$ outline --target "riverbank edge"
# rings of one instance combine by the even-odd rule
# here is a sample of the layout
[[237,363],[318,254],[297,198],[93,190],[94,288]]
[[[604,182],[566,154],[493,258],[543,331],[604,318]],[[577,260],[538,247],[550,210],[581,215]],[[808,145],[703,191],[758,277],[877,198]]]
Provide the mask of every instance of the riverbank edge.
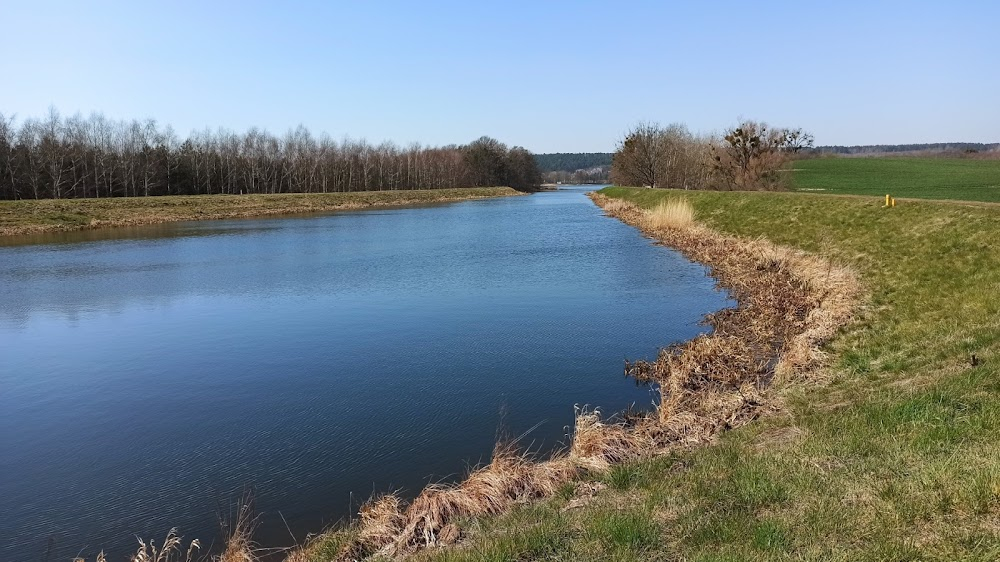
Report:
[[304,193],[249,195],[202,195],[91,199],[64,199],[0,201],[0,237],[167,223],[174,222],[279,216],[441,203],[521,195],[527,194],[508,187],[467,188],[327,193]]
[[597,411],[578,411],[569,452],[538,463],[499,443],[490,464],[472,472],[464,482],[450,486],[429,486],[408,505],[395,493],[373,498],[361,507],[359,520],[350,528],[321,534],[285,559],[290,562],[406,555],[426,547],[453,544],[463,536],[458,520],[502,514],[517,505],[551,496],[565,483],[608,471],[613,466],[711,442],[720,433],[781,409],[771,388],[816,380],[826,359],[820,347],[852,318],[865,292],[855,272],[820,257],[776,245],[761,239],[750,240],[727,236],[697,224],[674,227],[661,227],[651,214],[633,204],[592,192],[589,197],[609,215],[639,229],[648,237],[708,267],[721,288],[730,291],[738,306],[707,315],[713,332],[662,351],[657,361],[627,364],[626,374],[661,385],[661,403],[655,412],[603,420]]

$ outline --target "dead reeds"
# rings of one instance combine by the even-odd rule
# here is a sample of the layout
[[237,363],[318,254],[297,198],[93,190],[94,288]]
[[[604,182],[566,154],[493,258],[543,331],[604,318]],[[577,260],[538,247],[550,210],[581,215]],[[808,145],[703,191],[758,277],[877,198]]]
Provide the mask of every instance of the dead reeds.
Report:
[[[187,549],[183,548],[182,538],[177,533],[177,529],[170,529],[159,549],[153,540],[145,541],[138,538],[139,546],[136,552],[131,558],[130,562],[181,562],[191,562],[195,553],[200,547],[199,540],[194,540],[190,542]],[[103,552],[97,556],[97,562],[104,562],[105,558]]]
[[[258,517],[254,511],[252,494],[247,491],[235,505],[236,512],[230,521],[223,521],[223,529],[226,534],[225,548],[221,554],[212,556],[213,562],[258,562],[257,549],[252,537],[258,522]],[[155,540],[147,540],[137,537],[139,545],[134,554],[129,558],[129,562],[193,562],[201,547],[199,540],[191,540],[185,549],[182,538],[178,533],[178,529],[174,528],[169,530],[161,545],[157,548]],[[103,550],[95,557],[95,562],[108,562]],[[86,560],[78,558],[75,562],[84,562]]]
[[426,547],[450,544],[458,540],[460,533],[456,523],[465,518],[501,514],[519,504],[554,495],[562,484],[578,479],[582,474],[602,472],[614,464],[637,458],[649,451],[651,440],[644,432],[636,430],[636,424],[623,421],[615,423],[603,421],[597,411],[579,410],[568,451],[542,462],[536,462],[511,445],[503,444],[497,446],[488,465],[475,469],[460,483],[449,485],[429,485],[407,506],[395,493],[374,498],[360,508],[359,532],[356,539],[341,550],[338,560],[352,560],[375,556],[397,556]]
[[[694,209],[687,201],[680,199],[673,199],[661,203],[646,213],[643,225],[648,229],[654,230],[669,229],[681,229],[690,227],[694,222]],[[619,200],[611,204],[620,212],[623,208],[622,204],[627,205],[629,203]],[[613,211],[608,210],[609,214]]]
[[248,491],[240,499],[235,505],[235,515],[230,515],[230,519],[221,523],[227,537],[224,550],[221,555],[216,558],[216,562],[257,562],[258,558],[257,554],[258,550],[256,545],[253,541],[253,534],[259,522],[259,515],[255,513],[253,493]]
[[658,415],[666,442],[695,443],[709,440],[720,431],[745,424],[773,407],[765,394],[776,381],[787,382],[819,364],[823,357],[820,346],[850,318],[861,290],[857,277],[848,269],[804,253],[775,245],[767,240],[746,240],[723,235],[695,223],[683,228],[663,228],[652,217],[661,214],[660,206],[649,212],[628,203],[594,194],[591,198],[609,214],[635,226],[665,245],[675,248],[693,260],[708,265],[721,286],[729,290],[739,303],[736,308],[720,311],[706,318],[714,331],[662,351],[656,361],[626,365],[627,373],[641,380],[658,382],[661,393]]

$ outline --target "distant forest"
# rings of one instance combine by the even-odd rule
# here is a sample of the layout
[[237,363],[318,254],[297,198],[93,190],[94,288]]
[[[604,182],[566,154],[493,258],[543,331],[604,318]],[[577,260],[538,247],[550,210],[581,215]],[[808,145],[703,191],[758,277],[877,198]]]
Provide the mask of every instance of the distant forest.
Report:
[[612,161],[612,153],[549,153],[535,155],[535,159],[546,183],[581,184],[599,184],[608,183],[609,174]]
[[895,153],[922,152],[969,153],[996,151],[1000,150],[1000,142],[991,144],[955,142],[951,143],[904,144],[896,145],[886,145],[822,146],[814,148],[809,152],[824,154],[842,154],[849,155]]
[[[612,165],[613,153],[548,153],[534,155],[535,159],[546,183],[580,184],[593,183],[598,184],[609,183]],[[863,145],[845,146],[833,145],[802,149],[800,154],[804,156],[828,154],[851,156],[872,156],[898,154],[938,154],[944,156],[966,155],[988,157],[1000,153],[1000,143],[976,143],[955,142],[949,143],[904,144],[892,145]]]
[[597,167],[610,166],[612,161],[613,153],[548,153],[546,154],[536,154],[535,159],[541,172],[562,171],[572,172],[578,170]]
[[54,109],[43,119],[28,119],[20,123],[0,113],[0,199],[30,199],[212,194],[373,191],[492,186],[506,186],[525,191],[535,191],[543,180],[533,155],[523,147],[510,147],[487,136],[465,145],[427,147],[415,144],[403,148],[388,141],[373,145],[364,140],[336,141],[324,134],[316,136],[302,125],[280,136],[256,128],[240,133],[220,129],[193,134],[180,140],[169,126],[161,126],[152,120],[113,121],[100,114],[63,118]]

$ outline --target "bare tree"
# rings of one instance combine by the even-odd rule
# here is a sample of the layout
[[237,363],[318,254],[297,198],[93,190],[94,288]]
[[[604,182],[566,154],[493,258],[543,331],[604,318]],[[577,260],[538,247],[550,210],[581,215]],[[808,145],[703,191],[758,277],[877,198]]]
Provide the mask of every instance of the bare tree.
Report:
[[83,119],[79,114],[64,120],[53,107],[44,120],[29,119],[22,124],[0,114],[0,198],[93,197],[146,196],[177,194],[313,192],[432,188],[510,184],[520,189],[534,189],[539,183],[532,155],[522,148],[510,149],[494,139],[483,137],[466,146],[425,147],[415,144],[404,149],[388,141],[374,146],[365,141],[346,139],[338,144],[327,135],[316,137],[301,125],[280,138],[254,127],[242,134],[224,130],[193,132],[185,141],[179,141],[170,126],[161,128],[154,120],[113,121],[97,113]]
[[660,187],[661,180],[660,173],[663,168],[662,161],[665,157],[663,129],[658,124],[641,122],[630,130],[619,144],[614,155],[612,163],[612,181],[625,185],[633,185],[653,187]]
[[721,142],[713,143],[712,150],[716,170],[723,178],[727,186],[732,189],[751,190],[773,190],[782,188],[780,171],[790,155],[812,144],[812,136],[799,129],[794,130],[769,127],[766,123],[746,120],[726,131]]
[[15,149],[16,141],[14,127],[14,116],[6,117],[0,112],[0,199],[19,199],[17,188],[17,175],[15,171],[17,160]]
[[641,123],[627,133],[613,156],[610,178],[615,184],[686,189],[707,187],[709,178],[705,175],[705,151],[702,139],[698,139],[682,124],[677,123],[664,127],[654,123]]

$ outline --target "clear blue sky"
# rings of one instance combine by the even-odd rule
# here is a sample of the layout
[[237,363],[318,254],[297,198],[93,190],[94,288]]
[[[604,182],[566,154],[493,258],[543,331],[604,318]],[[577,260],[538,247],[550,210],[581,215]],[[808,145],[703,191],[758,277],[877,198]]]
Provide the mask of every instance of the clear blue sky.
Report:
[[374,2],[74,1],[0,0],[0,113],[41,117],[52,104],[64,113],[100,111],[114,118],[150,117],[172,125],[181,136],[206,126],[242,130],[255,125],[279,134],[299,124],[334,136],[432,144],[465,143],[485,134],[539,152],[610,151],[626,129],[639,120],[686,123],[693,131],[719,131],[742,117],[811,130],[818,144],[910,143],[951,141],[1000,142],[1000,2],[639,2]]

